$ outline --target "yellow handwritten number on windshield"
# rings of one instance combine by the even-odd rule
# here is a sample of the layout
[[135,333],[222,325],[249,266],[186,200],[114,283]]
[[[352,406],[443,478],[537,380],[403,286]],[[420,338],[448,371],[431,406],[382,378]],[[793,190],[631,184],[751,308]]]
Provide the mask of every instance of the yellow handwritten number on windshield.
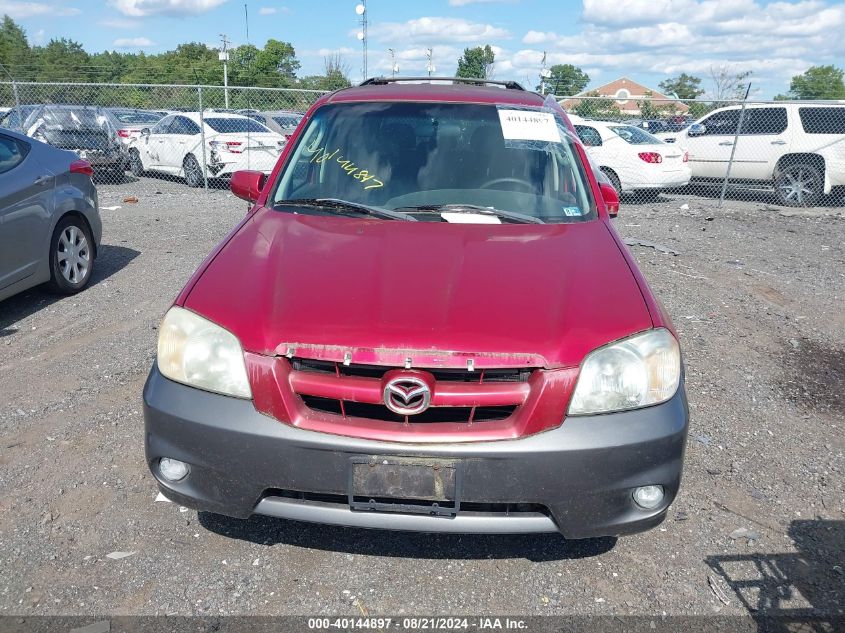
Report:
[[384,186],[384,182],[368,171],[357,166],[353,161],[342,156],[339,148],[329,152],[327,148],[323,147],[314,147],[313,145],[306,148],[306,151],[313,154],[310,160],[311,163],[318,164],[322,164],[331,161],[339,165],[346,174],[364,185],[364,190],[379,188]]

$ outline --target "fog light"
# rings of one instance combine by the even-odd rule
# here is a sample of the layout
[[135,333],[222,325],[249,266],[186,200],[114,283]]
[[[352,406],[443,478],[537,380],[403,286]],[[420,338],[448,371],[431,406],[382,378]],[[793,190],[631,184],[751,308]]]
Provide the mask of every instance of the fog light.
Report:
[[172,482],[176,482],[184,478],[189,473],[189,465],[179,460],[168,458],[162,458],[159,463],[159,469],[162,476],[167,480]]
[[633,497],[636,504],[642,508],[648,510],[653,509],[660,505],[664,498],[664,491],[662,486],[658,485],[649,485],[641,487],[635,489],[633,493]]

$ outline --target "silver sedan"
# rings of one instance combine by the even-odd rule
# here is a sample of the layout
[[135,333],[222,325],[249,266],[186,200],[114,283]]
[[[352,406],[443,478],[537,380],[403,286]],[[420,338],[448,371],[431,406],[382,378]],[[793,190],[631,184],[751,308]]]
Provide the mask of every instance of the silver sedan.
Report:
[[73,152],[59,149],[5,128],[0,128],[0,300],[45,282],[57,293],[73,294],[83,289],[90,280],[102,233],[102,226],[98,208],[97,190],[92,182],[92,166]]

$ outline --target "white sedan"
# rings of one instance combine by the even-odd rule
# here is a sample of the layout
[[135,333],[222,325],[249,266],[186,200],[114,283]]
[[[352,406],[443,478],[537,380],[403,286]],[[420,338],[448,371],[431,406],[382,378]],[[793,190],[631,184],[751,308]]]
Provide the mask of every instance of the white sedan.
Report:
[[129,151],[130,171],[138,177],[146,172],[156,172],[184,177],[190,187],[201,187],[206,176],[210,178],[229,178],[235,171],[248,169],[269,173],[274,167],[285,143],[285,138],[246,116],[228,113],[206,112],[201,119],[199,112],[183,112],[167,115],[151,128],[142,130],[140,136],[132,140]]
[[585,120],[571,117],[579,137],[593,160],[608,177],[619,193],[629,193],[637,191],[656,193],[662,190],[682,187],[689,183],[691,175],[686,152],[678,146],[666,143],[640,128],[621,123]]

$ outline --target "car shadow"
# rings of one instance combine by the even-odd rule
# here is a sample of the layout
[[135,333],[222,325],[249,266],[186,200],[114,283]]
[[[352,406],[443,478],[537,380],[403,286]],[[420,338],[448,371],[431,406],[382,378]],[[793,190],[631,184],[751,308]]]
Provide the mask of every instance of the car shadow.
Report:
[[439,534],[377,530],[313,524],[256,515],[244,520],[206,512],[198,512],[199,522],[207,530],[226,537],[269,546],[284,544],[302,548],[371,556],[444,560],[507,559],[526,559],[533,562],[543,562],[587,558],[607,553],[615,546],[617,538],[609,537],[569,541],[556,534],[523,535]]
[[[18,329],[12,325],[64,298],[64,295],[54,294],[46,290],[44,286],[37,286],[0,302],[0,338],[14,334]],[[84,292],[122,269],[141,253],[136,250],[121,246],[101,244],[99,248],[92,275],[89,285]]]
[[845,550],[845,520],[793,520],[788,533],[798,551],[794,553],[767,554],[763,553],[712,556],[705,559],[706,564],[730,587],[743,607],[747,609],[757,623],[759,631],[769,633],[839,631],[845,630],[845,573],[843,569],[843,554]]

